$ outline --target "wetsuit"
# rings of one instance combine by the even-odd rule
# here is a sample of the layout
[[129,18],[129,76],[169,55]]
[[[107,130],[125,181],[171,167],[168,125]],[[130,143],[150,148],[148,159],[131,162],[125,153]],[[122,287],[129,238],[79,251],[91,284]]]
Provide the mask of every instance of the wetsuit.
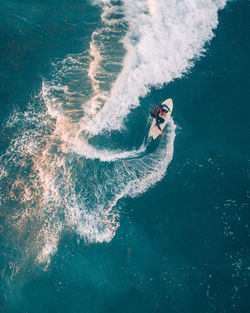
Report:
[[158,105],[156,106],[152,109],[150,114],[151,114],[152,117],[156,119],[156,124],[160,131],[161,131],[161,129],[160,124],[164,123],[165,120],[161,117],[160,118],[161,109],[167,110],[166,109],[163,105]]

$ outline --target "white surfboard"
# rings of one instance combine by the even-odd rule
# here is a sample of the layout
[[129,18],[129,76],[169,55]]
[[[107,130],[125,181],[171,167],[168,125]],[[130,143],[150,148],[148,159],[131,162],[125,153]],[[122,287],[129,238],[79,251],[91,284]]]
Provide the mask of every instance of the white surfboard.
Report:
[[[164,123],[160,124],[161,129],[163,130],[169,119],[171,115],[173,108],[173,102],[171,98],[170,98],[166,100],[161,104],[164,105],[165,105],[170,109],[164,118]],[[154,118],[150,128],[148,137],[150,137],[152,136],[154,140],[160,135],[160,131],[157,125],[156,124],[156,119]]]

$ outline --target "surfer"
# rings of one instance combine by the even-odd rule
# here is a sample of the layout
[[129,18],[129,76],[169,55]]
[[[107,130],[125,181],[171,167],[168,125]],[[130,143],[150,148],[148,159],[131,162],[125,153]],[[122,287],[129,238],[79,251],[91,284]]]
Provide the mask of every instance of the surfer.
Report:
[[156,125],[159,129],[162,136],[162,130],[160,126],[160,124],[164,123],[165,120],[164,119],[166,115],[170,110],[166,105],[164,105],[160,104],[162,105],[157,105],[151,110],[150,115],[154,118],[156,119]]
[[162,104],[158,105],[157,105],[151,110],[150,115],[154,118],[151,124],[151,126],[149,130],[148,138],[152,137],[154,141],[160,134],[162,135],[163,134],[163,130],[170,118],[172,110],[173,110],[173,102],[171,98],[165,100]]

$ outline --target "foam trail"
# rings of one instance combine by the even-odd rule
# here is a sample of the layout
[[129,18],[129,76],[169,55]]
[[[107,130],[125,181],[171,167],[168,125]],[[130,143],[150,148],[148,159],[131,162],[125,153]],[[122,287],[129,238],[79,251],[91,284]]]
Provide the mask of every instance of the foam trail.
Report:
[[97,149],[82,138],[76,137],[74,142],[72,144],[72,149],[79,154],[89,159],[98,159],[103,162],[112,162],[121,159],[127,159],[136,158],[143,154],[146,150],[147,146],[143,143],[138,149],[134,149],[129,151],[125,151],[101,149]]
[[103,108],[94,118],[83,120],[83,129],[91,133],[96,134],[104,129],[121,129],[124,118],[128,115],[131,110],[139,105],[139,98],[145,96],[148,92],[150,86],[160,86],[182,76],[193,64],[193,60],[204,53],[204,44],[213,37],[213,29],[215,29],[218,23],[218,10],[223,8],[227,2],[223,0],[216,1],[210,0],[185,0],[181,1],[171,0],[143,0],[139,1],[125,0],[124,5],[125,16],[129,24],[129,30],[123,41],[125,47],[127,51],[123,64],[123,68],[117,79],[112,86],[111,93]]
[[[92,88],[92,97],[85,103],[84,108],[85,112],[91,117],[99,110],[108,99],[111,83],[115,80],[117,71],[114,68],[121,65],[123,53],[122,52],[122,45],[120,41],[124,31],[124,24],[121,17],[117,18],[122,12],[121,7],[114,1],[106,0],[96,2],[101,6],[103,11],[101,15],[102,27],[93,32],[91,39],[89,53],[91,61],[89,65],[88,75],[90,79]],[[109,38],[114,39],[111,46]],[[106,69],[108,68],[113,68],[112,71]],[[119,53],[114,54],[117,50]]]
[[[82,187],[81,193],[85,195],[85,206],[92,206],[95,202],[95,210],[91,212],[92,222],[87,225],[85,221],[86,215],[84,217],[82,211],[75,208],[70,211],[69,220],[73,219],[73,223],[77,232],[89,242],[104,241],[110,241],[114,235],[116,230],[119,225],[119,215],[115,208],[119,199],[126,197],[126,196],[135,197],[144,192],[153,186],[164,177],[168,166],[172,159],[174,148],[175,130],[176,126],[171,118],[168,127],[168,133],[162,139],[162,143],[158,149],[151,153],[134,159],[116,159],[110,162],[102,162],[100,166],[88,166],[83,169],[79,169],[80,173],[82,170],[88,178],[88,186]],[[99,215],[105,207],[104,216],[107,215],[107,220],[103,226],[108,222],[109,227],[105,233],[101,235],[100,230],[92,227],[96,224],[92,223]],[[93,190],[93,184],[97,185]]]

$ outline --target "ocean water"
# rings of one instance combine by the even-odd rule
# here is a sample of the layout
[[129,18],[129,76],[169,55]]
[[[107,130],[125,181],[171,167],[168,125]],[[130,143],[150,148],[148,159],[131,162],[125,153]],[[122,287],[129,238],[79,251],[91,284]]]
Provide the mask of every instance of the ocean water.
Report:
[[[70,312],[75,313],[131,313],[135,312],[172,313],[248,312],[250,307],[249,292],[250,257],[249,170],[249,2],[245,0],[234,1],[214,0],[96,0],[16,1],[0,4],[0,67],[0,250],[1,287],[0,292],[0,313]],[[163,136],[152,143],[147,138],[150,122],[149,109],[169,97],[173,98],[174,106],[172,117]]]

